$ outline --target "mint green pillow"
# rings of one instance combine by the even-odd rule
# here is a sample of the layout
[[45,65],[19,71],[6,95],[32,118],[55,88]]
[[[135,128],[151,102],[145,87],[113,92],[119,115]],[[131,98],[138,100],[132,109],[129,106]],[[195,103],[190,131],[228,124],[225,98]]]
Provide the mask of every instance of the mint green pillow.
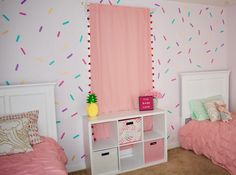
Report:
[[209,119],[208,113],[207,112],[205,108],[203,103],[204,101],[204,99],[195,99],[197,100],[192,100],[189,102],[190,110],[192,118],[192,119],[197,120],[205,120]]

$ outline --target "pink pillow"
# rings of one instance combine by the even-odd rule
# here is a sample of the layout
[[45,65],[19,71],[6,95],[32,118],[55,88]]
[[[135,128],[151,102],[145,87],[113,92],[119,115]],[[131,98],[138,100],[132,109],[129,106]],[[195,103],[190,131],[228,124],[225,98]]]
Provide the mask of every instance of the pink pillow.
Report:
[[0,120],[2,121],[9,120],[18,119],[27,118],[29,121],[28,127],[29,127],[28,135],[29,135],[30,144],[32,144],[33,145],[41,142],[40,136],[38,132],[38,123],[37,125],[39,112],[40,111],[36,110],[34,111],[25,112],[16,114],[10,114],[2,116],[0,116]]

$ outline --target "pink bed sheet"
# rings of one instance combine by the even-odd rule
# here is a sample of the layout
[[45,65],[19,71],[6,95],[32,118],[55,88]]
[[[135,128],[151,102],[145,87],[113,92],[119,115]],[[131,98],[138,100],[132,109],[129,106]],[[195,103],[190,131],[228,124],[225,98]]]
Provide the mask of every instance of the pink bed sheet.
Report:
[[62,149],[53,139],[45,137],[42,137],[42,143],[34,145],[33,147],[33,151],[31,152],[26,153],[22,153],[6,156],[0,156],[0,175],[54,175],[67,175],[66,168],[65,170],[65,165],[67,162],[67,158],[63,150]]
[[193,150],[197,154],[202,154],[212,160],[212,162],[226,169],[231,175],[236,175],[236,114],[233,114],[233,119],[229,123],[225,123],[221,121],[214,122],[208,121],[191,121],[180,129],[179,136],[181,147],[182,147],[188,150]]

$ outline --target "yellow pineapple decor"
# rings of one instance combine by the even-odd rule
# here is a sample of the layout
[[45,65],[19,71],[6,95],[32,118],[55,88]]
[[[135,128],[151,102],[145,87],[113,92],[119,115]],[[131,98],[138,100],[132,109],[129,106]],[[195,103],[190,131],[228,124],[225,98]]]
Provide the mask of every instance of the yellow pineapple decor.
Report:
[[93,94],[89,94],[87,98],[87,102],[88,104],[87,109],[87,113],[90,118],[95,118],[97,116],[98,112],[98,108],[97,103],[96,105],[97,99],[96,94],[92,93]]

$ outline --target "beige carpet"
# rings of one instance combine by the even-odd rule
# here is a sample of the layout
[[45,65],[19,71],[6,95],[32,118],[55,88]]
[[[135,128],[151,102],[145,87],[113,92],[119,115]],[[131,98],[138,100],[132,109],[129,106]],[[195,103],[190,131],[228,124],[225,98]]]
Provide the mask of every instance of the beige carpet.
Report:
[[[185,149],[178,148],[174,149],[173,149],[168,152],[168,162],[163,164],[158,165],[142,169],[122,174],[123,175],[229,175],[226,170],[220,167],[213,164],[210,160],[203,156],[199,156],[194,154],[193,152],[184,150]],[[82,171],[78,172],[71,173],[68,175],[86,175],[85,171]]]

